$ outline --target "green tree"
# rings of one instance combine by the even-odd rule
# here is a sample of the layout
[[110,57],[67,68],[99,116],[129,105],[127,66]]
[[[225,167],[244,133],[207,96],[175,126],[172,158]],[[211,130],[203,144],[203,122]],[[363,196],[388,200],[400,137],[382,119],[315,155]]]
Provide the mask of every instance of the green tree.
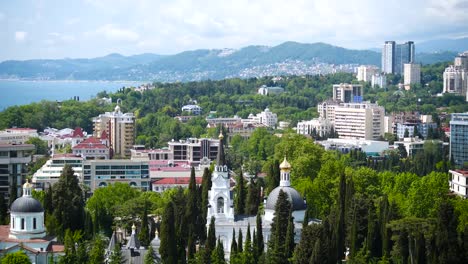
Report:
[[47,142],[40,139],[41,138],[35,137],[31,137],[24,143],[28,144],[32,144],[35,146],[35,150],[34,153],[36,154],[43,155],[47,155],[48,153],[48,149]]
[[138,239],[140,240],[142,246],[147,247],[150,243],[149,231],[148,214],[148,203],[145,199],[144,204],[144,209],[141,216],[142,221],[141,223],[141,227],[140,231],[138,235]]
[[79,184],[78,179],[74,174],[74,172],[70,165],[65,165],[62,173],[58,181],[53,188],[53,198],[52,202],[54,210],[53,214],[59,225],[57,234],[62,240],[66,230],[69,229],[73,231],[82,229],[84,220],[84,200],[83,193]]
[[245,213],[246,189],[245,191],[245,181],[243,176],[241,172],[237,178],[236,190],[235,203],[235,212],[237,215],[241,215]]
[[260,191],[256,183],[252,177],[248,186],[247,190],[246,210],[246,214],[251,215],[256,215],[260,202]]
[[149,246],[147,251],[144,257],[144,264],[153,264],[158,263],[157,261],[157,257],[155,252],[152,246]]
[[92,264],[101,264],[105,261],[104,260],[105,247],[103,239],[99,236],[96,236],[93,240],[93,245],[89,254],[89,263]]
[[268,243],[268,249],[267,253],[269,263],[279,263],[277,264],[285,263],[289,263],[286,254],[286,234],[287,230],[283,227],[288,227],[289,211],[290,213],[291,204],[288,199],[286,193],[280,190],[277,201],[275,207],[275,211],[271,226],[271,232],[270,239]]
[[24,251],[19,251],[12,253],[8,253],[1,259],[1,263],[4,264],[29,264],[33,263],[31,261]]
[[225,264],[226,262],[224,256],[224,252],[223,243],[218,239],[216,248],[213,251],[211,255],[211,263],[214,264]]
[[250,224],[248,224],[246,235],[246,241],[245,239],[244,249],[242,257],[242,263],[247,264],[253,264],[255,263],[254,258],[254,254],[251,241]]
[[122,264],[125,262],[123,257],[120,245],[116,244],[113,250],[110,255],[109,260],[109,264]]
[[256,242],[257,242],[257,246],[256,246],[258,251],[257,254],[259,257],[264,254],[264,242],[262,226],[262,221],[260,212],[257,212],[256,221],[256,233],[257,237]]
[[244,250],[243,247],[244,245],[243,240],[243,236],[242,229],[239,229],[239,232],[237,246],[237,252],[240,254],[242,254]]
[[211,188],[211,174],[209,169],[205,167],[204,172],[202,178],[202,187],[201,208],[201,219],[200,223],[202,230],[200,234],[200,242],[204,244],[206,237],[206,224],[208,205],[208,192]]
[[161,229],[161,235],[160,237],[161,241],[161,245],[159,250],[161,257],[163,263],[172,264],[176,264],[178,259],[177,252],[177,247],[176,232],[174,224],[175,220],[175,207],[172,201],[166,207],[162,218]]
[[294,238],[295,233],[294,228],[294,218],[292,215],[292,206],[289,215],[287,227],[286,232],[285,248],[286,252],[285,253],[287,259],[288,259],[292,258],[294,250],[295,245]]

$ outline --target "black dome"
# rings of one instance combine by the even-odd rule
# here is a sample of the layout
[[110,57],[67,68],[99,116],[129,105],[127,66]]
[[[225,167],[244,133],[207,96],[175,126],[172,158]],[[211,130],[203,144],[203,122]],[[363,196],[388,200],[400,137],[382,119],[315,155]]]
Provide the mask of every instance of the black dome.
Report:
[[284,187],[279,186],[281,187],[276,187],[268,196],[266,204],[265,209],[268,209],[275,210],[275,206],[277,202],[280,191],[281,190],[287,194],[288,200],[292,203],[293,211],[301,210],[305,210],[306,209],[306,205],[303,199],[298,191],[291,187],[282,186]]
[[11,207],[10,211],[16,213],[44,212],[44,210],[40,202],[37,200],[31,197],[24,197],[24,196],[15,200],[11,206]]

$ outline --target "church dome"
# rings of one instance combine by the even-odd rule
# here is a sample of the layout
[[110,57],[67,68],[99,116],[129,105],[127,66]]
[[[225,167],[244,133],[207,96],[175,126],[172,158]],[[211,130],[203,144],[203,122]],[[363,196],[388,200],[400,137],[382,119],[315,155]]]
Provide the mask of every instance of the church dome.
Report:
[[280,165],[280,169],[283,170],[287,170],[291,169],[291,165],[290,164],[286,159],[286,157],[285,157],[283,162]]
[[298,191],[291,187],[287,186],[280,186],[272,190],[268,196],[267,201],[264,209],[268,209],[275,210],[275,206],[277,202],[279,196],[280,190],[284,190],[282,191],[286,193],[288,200],[292,203],[292,207],[293,211],[304,210],[306,209],[306,205],[303,199]]
[[43,212],[44,210],[40,202],[37,200],[31,197],[27,197],[23,196],[15,200],[11,206],[11,207],[10,211],[14,213],[22,213],[39,212]]

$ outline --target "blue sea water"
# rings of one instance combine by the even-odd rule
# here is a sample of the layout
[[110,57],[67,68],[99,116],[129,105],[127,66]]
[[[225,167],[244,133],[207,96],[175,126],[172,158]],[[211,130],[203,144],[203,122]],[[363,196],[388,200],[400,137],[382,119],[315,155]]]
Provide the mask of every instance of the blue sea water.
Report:
[[132,86],[138,86],[142,82],[121,81],[117,82],[101,81],[34,81],[12,80],[0,80],[0,111],[2,111],[8,107],[16,105],[22,105],[34,102],[39,102],[43,100],[56,101],[68,100],[78,96],[81,102],[95,97],[97,93],[103,91],[114,92],[123,87]]

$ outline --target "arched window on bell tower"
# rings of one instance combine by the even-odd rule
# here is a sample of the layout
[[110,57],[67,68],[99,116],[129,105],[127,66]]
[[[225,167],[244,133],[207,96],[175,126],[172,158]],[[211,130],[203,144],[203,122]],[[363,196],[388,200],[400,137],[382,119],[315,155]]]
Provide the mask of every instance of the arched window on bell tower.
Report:
[[224,199],[223,197],[219,197],[217,200],[217,213],[221,213],[220,214],[224,213]]

